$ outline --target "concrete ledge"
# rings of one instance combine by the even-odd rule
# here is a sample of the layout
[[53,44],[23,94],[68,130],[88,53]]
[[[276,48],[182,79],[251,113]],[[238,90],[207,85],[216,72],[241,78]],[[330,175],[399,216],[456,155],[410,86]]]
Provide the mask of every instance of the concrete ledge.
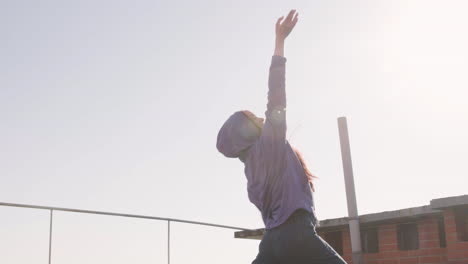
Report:
[[[425,206],[409,208],[392,211],[386,211],[378,213],[368,214],[359,216],[359,221],[361,225],[364,224],[387,222],[410,218],[416,218],[428,215],[435,214],[441,214],[441,211],[432,209],[430,205]],[[323,230],[346,226],[348,225],[348,217],[344,217],[342,218],[328,219],[320,221],[320,226],[316,227],[318,231]]]
[[465,205],[468,205],[468,195],[464,195],[460,196],[450,197],[435,199],[431,200],[430,204],[432,208],[436,209],[440,209],[450,207]]
[[[442,209],[444,208],[464,205],[468,205],[468,195],[464,195],[462,196],[450,197],[431,200],[430,205],[409,208],[391,211],[387,211],[359,216],[359,221],[361,225],[367,225],[388,222],[397,222],[422,217],[429,215],[438,214],[442,215]],[[338,229],[340,229],[348,225],[348,217],[344,217],[340,218],[328,219],[320,221],[320,225],[315,228],[319,231]],[[235,232],[235,238],[256,239],[261,239],[266,230],[262,228],[257,230]]]
[[348,225],[348,217],[343,217],[341,218],[337,218],[321,220],[320,219],[319,224],[316,228],[319,232],[320,229],[323,229],[329,227],[339,227]]
[[377,222],[407,218],[417,218],[423,216],[434,214],[441,214],[440,210],[434,210],[431,206],[427,205],[426,206],[416,207],[403,209],[392,211],[387,211],[378,213],[363,215],[359,217],[360,223],[366,223]]
[[243,231],[238,231],[234,233],[234,237],[236,238],[251,239],[261,240],[265,232],[265,229],[263,228],[260,229]]
[[[359,217],[359,221],[361,225],[371,223],[398,221],[399,220],[411,218],[416,218],[428,215],[435,214],[441,214],[442,212],[438,210],[434,210],[429,206],[424,206],[420,207],[415,207],[392,211],[387,211],[379,213],[369,214],[363,215]],[[342,218],[328,219],[320,221],[320,225],[316,228],[317,231],[334,229],[339,229],[348,225],[348,217],[344,217]],[[265,228],[260,229],[235,232],[235,238],[254,239],[261,239],[265,232]]]

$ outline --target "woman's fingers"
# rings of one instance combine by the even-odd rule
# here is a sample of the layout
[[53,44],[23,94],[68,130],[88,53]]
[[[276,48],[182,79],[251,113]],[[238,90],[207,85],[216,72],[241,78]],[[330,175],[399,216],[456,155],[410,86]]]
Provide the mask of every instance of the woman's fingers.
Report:
[[279,18],[278,19],[276,23],[276,25],[279,25],[284,18],[284,16],[282,16]]
[[283,16],[279,18],[278,19],[276,23],[277,26],[283,24],[288,24],[286,25],[292,24],[294,25],[297,21],[298,14],[295,9],[292,9],[288,14],[285,20]]
[[292,21],[292,26],[294,27],[298,20],[298,13],[296,13],[296,14]]
[[288,14],[285,20],[285,22],[291,22],[293,18],[293,16],[296,11],[295,9],[292,9]]

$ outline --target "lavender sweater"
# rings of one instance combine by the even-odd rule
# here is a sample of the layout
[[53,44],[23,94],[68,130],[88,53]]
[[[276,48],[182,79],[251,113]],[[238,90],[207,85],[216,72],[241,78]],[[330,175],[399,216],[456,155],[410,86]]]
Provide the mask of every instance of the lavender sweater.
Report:
[[247,186],[249,199],[261,212],[266,229],[270,229],[278,226],[285,222],[290,215],[297,209],[304,209],[313,215],[314,224],[317,223],[311,189],[300,161],[286,139],[286,104],[285,81],[285,68],[286,58],[279,56],[273,56],[270,68],[268,84],[269,88],[267,109],[265,113],[265,123],[263,129],[259,130],[242,112],[236,112],[225,122],[218,134],[217,143],[218,150],[226,156],[238,158],[245,164],[245,173],[248,182]]

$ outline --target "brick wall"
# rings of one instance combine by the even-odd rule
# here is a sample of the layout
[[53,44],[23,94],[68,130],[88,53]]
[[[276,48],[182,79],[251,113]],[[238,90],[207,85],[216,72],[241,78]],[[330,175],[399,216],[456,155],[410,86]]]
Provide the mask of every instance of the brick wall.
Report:
[[[442,214],[432,215],[412,220],[401,220],[397,222],[389,224],[383,224],[376,226],[378,234],[379,246],[378,253],[363,253],[364,264],[468,264],[468,240],[467,226],[468,220],[466,215],[467,209],[466,207],[459,207],[447,208],[443,210]],[[400,250],[398,243],[398,225],[411,222],[417,224],[418,242],[419,245],[417,249],[409,250]],[[352,264],[352,255],[350,233],[347,227],[342,230],[343,254],[343,258],[350,264]],[[441,237],[439,233],[445,231],[445,245],[440,241]],[[326,231],[322,231],[318,233],[323,237]]]
[[[414,250],[398,250],[397,229],[398,224],[388,224],[378,226],[379,253],[367,253],[363,254],[364,264],[468,264],[468,252],[467,248],[457,249],[460,247],[450,247],[451,253],[461,255],[467,258],[459,262],[448,262],[447,257],[447,250],[450,248],[441,248],[439,240],[438,221],[438,217],[432,217],[419,220],[417,222],[419,237],[419,248]],[[343,247],[343,258],[350,264],[352,264],[352,255],[349,228],[342,231]]]
[[445,228],[447,244],[447,256],[448,264],[468,264],[468,241],[460,241],[457,233],[457,229],[455,221],[455,215],[453,209],[448,209],[444,211],[444,216]]
[[349,263],[352,263],[352,254],[351,241],[349,229],[345,229],[342,234],[343,240],[343,256],[342,256],[345,261]]

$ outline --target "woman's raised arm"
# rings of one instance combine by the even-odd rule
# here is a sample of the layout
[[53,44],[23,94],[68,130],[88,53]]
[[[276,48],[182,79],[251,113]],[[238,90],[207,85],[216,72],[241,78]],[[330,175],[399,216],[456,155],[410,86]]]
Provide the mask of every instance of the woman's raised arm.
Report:
[[286,38],[292,30],[297,22],[297,13],[292,9],[284,21],[282,16],[276,23],[276,43],[274,55],[272,57],[271,65],[269,69],[268,90],[268,98],[267,109],[265,113],[265,121],[260,139],[260,144],[264,157],[265,165],[270,171],[269,175],[279,175],[285,168],[285,154],[287,141],[286,140],[286,102],[285,79],[285,69],[286,59],[284,56],[284,42]]
[[268,88],[269,86],[268,95],[267,111],[265,112],[266,120],[264,129],[269,130],[268,126],[276,127],[275,130],[275,137],[280,137],[284,134],[283,138],[284,140],[286,130],[285,117],[286,103],[285,80],[285,68],[286,58],[284,58],[284,46],[285,40],[290,33],[292,31],[298,20],[298,14],[295,10],[291,10],[285,19],[281,16],[276,23],[276,30],[275,49],[271,64],[269,71]]

